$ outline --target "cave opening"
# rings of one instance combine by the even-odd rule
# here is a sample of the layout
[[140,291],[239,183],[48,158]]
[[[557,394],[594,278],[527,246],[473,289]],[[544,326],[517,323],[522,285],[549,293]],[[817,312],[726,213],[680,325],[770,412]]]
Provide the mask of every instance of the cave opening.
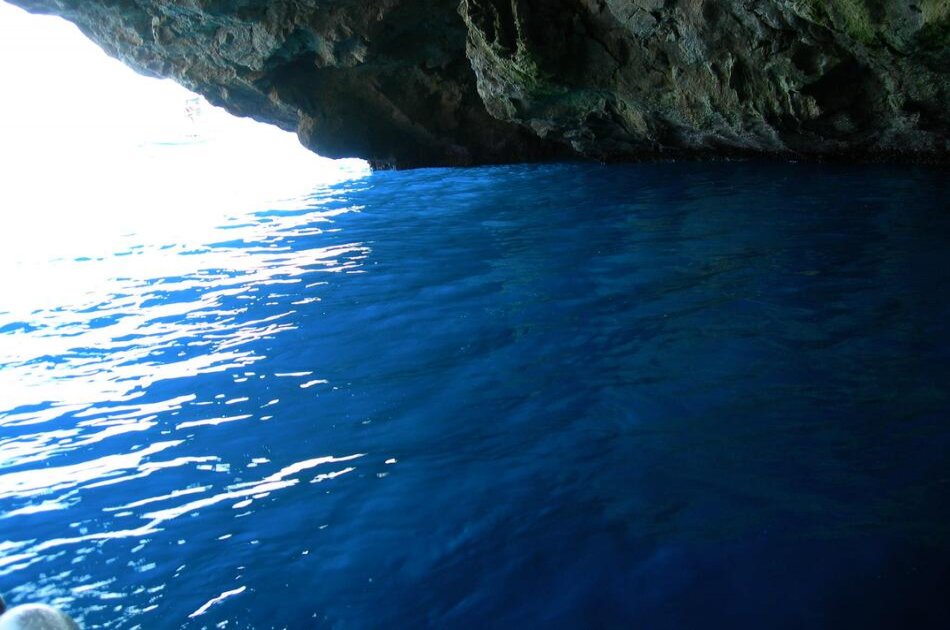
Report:
[[317,184],[368,172],[368,165],[360,160],[329,160],[302,148],[294,134],[250,119],[235,117],[171,80],[142,76],[107,54],[84,36],[74,25],[58,17],[32,14],[0,1],[0,77],[4,85],[4,98],[0,99],[0,206],[4,211],[4,229],[0,231],[0,250],[7,259],[26,250],[56,253],[91,243],[108,243],[129,231],[166,234],[187,223],[191,231],[198,222],[213,224],[242,211],[257,209],[275,200],[305,195]]

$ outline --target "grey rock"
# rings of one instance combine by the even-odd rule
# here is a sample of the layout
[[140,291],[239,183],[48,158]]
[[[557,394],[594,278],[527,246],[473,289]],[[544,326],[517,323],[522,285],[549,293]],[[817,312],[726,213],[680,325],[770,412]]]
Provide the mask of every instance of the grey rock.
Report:
[[7,610],[0,617],[0,630],[79,630],[79,626],[66,614],[52,607],[42,604],[27,604],[13,607]]
[[365,157],[379,164],[405,166],[507,162],[572,157],[612,160],[657,156],[775,155],[802,158],[845,157],[946,161],[950,143],[950,0],[434,0],[430,2],[399,0],[11,0],[31,11],[59,14],[72,21],[109,53],[143,73],[173,78],[233,112],[296,131],[304,145],[328,157]]

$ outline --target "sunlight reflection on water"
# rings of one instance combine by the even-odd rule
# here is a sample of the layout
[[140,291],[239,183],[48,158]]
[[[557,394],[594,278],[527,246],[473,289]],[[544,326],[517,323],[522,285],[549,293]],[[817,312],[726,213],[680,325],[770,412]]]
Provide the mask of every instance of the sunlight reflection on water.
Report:
[[[2,521],[68,508],[96,489],[149,477],[158,471],[187,466],[220,471],[219,456],[166,456],[184,441],[139,439],[124,447],[107,441],[155,430],[159,415],[177,416],[184,405],[211,405],[192,394],[157,401],[141,397],[161,381],[248,368],[264,356],[247,346],[294,329],[292,308],[264,317],[249,316],[246,301],[267,300],[321,285],[320,274],[356,271],[371,249],[360,242],[340,242],[324,246],[287,246],[288,242],[334,232],[334,218],[360,209],[338,203],[322,208],[347,190],[341,183],[365,176],[365,164],[359,163],[323,175],[326,183],[308,196],[265,206],[267,197],[287,180],[259,182],[252,196],[245,185],[241,206],[227,195],[214,201],[189,199],[183,213],[159,216],[109,203],[98,206],[92,229],[48,239],[45,227],[59,216],[27,216],[34,232],[17,232],[21,248],[7,247],[0,262],[9,270],[0,283],[0,381],[0,498],[16,506],[0,515]],[[19,536],[1,543],[0,576],[22,569],[60,546],[153,534],[163,522],[220,502],[232,501],[244,509],[255,499],[299,483],[308,469],[358,459],[355,455],[309,458],[257,479],[229,484],[207,497],[156,510],[153,503],[173,503],[181,497],[214,490],[211,484],[191,485],[119,506],[104,505],[101,510],[119,517],[139,516],[140,524],[97,531],[84,525],[76,535]],[[267,413],[210,414],[205,418],[180,421],[161,435],[254,418],[268,419]],[[43,464],[59,455],[82,449],[90,453],[90,459],[66,465]],[[313,484],[354,470],[348,465],[311,477]],[[115,239],[114,211],[122,212],[122,234]],[[237,381],[266,377],[246,370]],[[226,406],[249,402],[247,396],[223,401]],[[327,381],[316,379],[300,384],[304,388]],[[274,373],[273,378],[299,375]]]
[[[253,353],[239,349],[252,341],[293,327],[282,320],[294,311],[285,311],[261,319],[242,321],[240,301],[225,309],[221,307],[223,298],[247,299],[264,287],[285,287],[300,283],[315,270],[326,272],[353,271],[369,250],[363,243],[348,243],[294,250],[284,245],[285,239],[318,235],[333,228],[332,218],[359,209],[352,207],[319,210],[320,196],[287,201],[267,212],[256,211],[273,188],[260,187],[243,212],[225,201],[204,205],[190,203],[169,230],[152,230],[156,213],[122,210],[127,225],[137,218],[140,225],[117,238],[94,223],[91,229],[64,234],[72,251],[64,254],[61,240],[47,238],[46,224],[59,222],[59,214],[46,214],[35,220],[34,229],[15,232],[20,248],[3,248],[0,263],[8,271],[0,277],[0,332],[18,332],[0,337],[0,390],[5,392],[3,403],[8,410],[37,401],[49,401],[77,412],[92,401],[126,401],[133,390],[145,388],[153,381],[253,364]],[[190,347],[208,346],[202,354],[179,351],[180,360],[147,361],[149,354],[185,341]],[[28,423],[34,414],[10,414],[4,424]],[[106,205],[96,220],[108,226],[115,206]],[[358,165],[354,171],[331,174],[330,180],[363,175]],[[162,223],[169,219],[168,213],[157,213]],[[44,415],[57,414],[51,408]]]

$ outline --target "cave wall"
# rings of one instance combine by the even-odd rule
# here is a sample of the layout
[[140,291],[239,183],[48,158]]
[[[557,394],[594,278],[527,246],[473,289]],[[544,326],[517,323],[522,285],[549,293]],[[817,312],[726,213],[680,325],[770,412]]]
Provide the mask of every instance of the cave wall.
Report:
[[109,53],[143,73],[173,78],[230,111],[296,131],[304,145],[328,157],[364,157],[378,164],[406,166],[508,162],[574,157],[608,160],[656,156],[783,155],[806,158],[835,156],[946,160],[950,146],[950,0],[404,0],[11,0],[29,11],[58,14],[72,21]]

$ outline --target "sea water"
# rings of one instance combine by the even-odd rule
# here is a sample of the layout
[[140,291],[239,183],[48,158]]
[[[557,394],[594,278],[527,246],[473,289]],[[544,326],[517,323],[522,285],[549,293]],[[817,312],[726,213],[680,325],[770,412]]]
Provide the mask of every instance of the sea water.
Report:
[[[9,602],[45,601],[62,607],[90,628],[492,627],[757,628],[923,627],[947,621],[950,584],[950,218],[946,171],[923,168],[673,163],[615,166],[573,164],[373,173],[324,186],[291,203],[242,209],[201,230],[179,215],[177,235],[127,234],[108,249],[58,248],[54,255],[7,264],[0,304],[0,590]],[[69,234],[50,222],[47,234],[70,244]]]

